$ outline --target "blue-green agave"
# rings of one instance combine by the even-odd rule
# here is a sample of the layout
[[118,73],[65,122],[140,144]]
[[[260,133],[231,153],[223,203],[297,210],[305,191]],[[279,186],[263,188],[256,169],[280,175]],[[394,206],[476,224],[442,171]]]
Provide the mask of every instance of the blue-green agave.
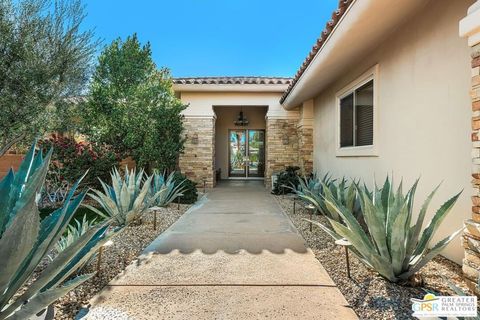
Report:
[[325,203],[329,211],[337,214],[342,220],[328,218],[331,227],[317,222],[313,222],[327,232],[335,239],[346,238],[352,245],[352,250],[363,263],[377,271],[381,275],[390,281],[395,282],[408,279],[446,247],[463,229],[459,230],[430,247],[432,237],[445,217],[454,205],[461,193],[457,194],[448,200],[439,208],[426,228],[422,229],[428,207],[438,187],[433,190],[422,206],[416,220],[412,224],[413,218],[413,205],[418,179],[405,195],[402,190],[402,183],[395,192],[394,187],[387,178],[382,188],[375,187],[375,191],[371,192],[365,187],[357,186],[363,217],[366,227],[362,227],[350,209],[345,206],[327,192],[325,196]]
[[108,185],[100,180],[103,188],[104,192],[93,189],[88,195],[94,200],[103,208],[105,213],[92,206],[88,205],[83,205],[99,215],[114,222],[118,226],[124,226],[134,221],[138,221],[146,211],[150,208],[152,204],[159,195],[159,193],[153,195],[147,198],[153,176],[149,176],[144,180],[145,173],[143,169],[137,173],[135,169],[130,170],[126,169],[124,179],[121,175],[115,167],[111,174],[112,186]]
[[302,200],[316,207],[318,211],[329,218],[337,221],[341,221],[341,217],[334,211],[329,210],[326,204],[326,195],[335,199],[335,201],[339,203],[355,214],[356,218],[360,218],[361,214],[359,199],[355,182],[348,183],[344,177],[337,185],[337,180],[332,178],[328,173],[321,180],[314,176],[308,179],[299,178],[299,183],[297,187],[293,188],[293,192]]
[[27,319],[34,315],[66,293],[90,278],[94,274],[86,274],[73,278],[69,277],[106,241],[106,233],[108,226],[104,224],[93,227],[84,234],[54,258],[32,282],[32,276],[39,263],[47,257],[49,252],[55,245],[64,232],[84,197],[84,192],[74,196],[79,182],[74,185],[68,194],[63,206],[41,221],[37,205],[40,193],[50,161],[51,151],[44,157],[41,152],[35,153],[35,143],[29,151],[16,173],[12,169],[0,182],[0,258],[0,319]]
[[[175,174],[173,171],[167,178],[166,175],[155,172],[153,176],[151,187],[147,199],[151,205],[159,207],[165,207],[179,197],[183,196],[184,187],[183,186],[185,180],[176,183],[174,178]],[[151,200],[153,196],[153,202]]]

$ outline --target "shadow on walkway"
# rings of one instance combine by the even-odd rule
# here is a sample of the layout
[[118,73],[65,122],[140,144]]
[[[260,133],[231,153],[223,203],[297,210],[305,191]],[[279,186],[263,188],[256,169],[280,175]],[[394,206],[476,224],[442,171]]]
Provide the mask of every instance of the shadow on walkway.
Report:
[[305,243],[289,219],[282,211],[274,199],[263,186],[263,181],[245,181],[233,180],[222,182],[188,211],[180,219],[158,238],[146,249],[145,253],[151,252],[166,254],[176,249],[185,254],[199,250],[207,254],[212,254],[220,250],[232,254],[238,253],[242,249],[254,254],[260,254],[264,250],[279,254],[284,253],[287,248],[298,253],[306,253]]

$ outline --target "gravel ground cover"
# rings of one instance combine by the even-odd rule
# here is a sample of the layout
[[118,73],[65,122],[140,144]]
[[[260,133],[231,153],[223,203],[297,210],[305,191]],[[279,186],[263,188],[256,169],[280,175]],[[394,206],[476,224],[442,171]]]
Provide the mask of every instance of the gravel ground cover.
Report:
[[[177,204],[173,204],[169,207],[160,209],[157,214],[157,229],[153,231],[153,213],[144,214],[143,223],[138,225],[131,225],[127,227],[121,232],[112,238],[113,245],[105,247],[102,255],[99,274],[95,276],[72,291],[60,299],[55,304],[55,319],[73,319],[80,309],[88,306],[88,301],[116,276],[121,272],[160,234],[176,221],[191,205],[181,205],[178,211]],[[82,271],[82,273],[88,273],[97,271],[97,258],[94,258]]]
[[[461,266],[445,258],[438,256],[421,269],[419,273],[423,279],[424,283],[421,287],[412,287],[391,283],[387,281],[368,268],[354,256],[350,254],[351,279],[347,277],[346,270],[345,249],[335,245],[332,238],[318,227],[313,226],[313,232],[309,232],[309,223],[302,219],[309,218],[307,212],[297,203],[296,214],[293,214],[293,200],[287,196],[275,196],[278,202],[284,211],[290,218],[307,243],[354,310],[360,319],[413,319],[410,298],[423,298],[426,292],[431,292],[441,295],[454,295],[441,275],[448,279],[466,291],[468,286],[462,279],[462,273]],[[315,215],[314,219],[319,221],[328,222],[323,216]]]

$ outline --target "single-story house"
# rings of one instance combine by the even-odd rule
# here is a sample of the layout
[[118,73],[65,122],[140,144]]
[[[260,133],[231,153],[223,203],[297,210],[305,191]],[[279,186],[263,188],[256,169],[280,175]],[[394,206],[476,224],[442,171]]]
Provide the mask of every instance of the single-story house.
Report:
[[272,174],[290,165],[299,166],[303,172],[329,173],[338,177],[361,178],[367,182],[382,181],[388,174],[411,185],[419,176],[421,180],[416,200],[421,203],[438,183],[444,182],[431,206],[432,211],[461,189],[465,191],[438,233],[438,239],[466,225],[467,229],[462,239],[451,244],[443,253],[446,257],[463,264],[466,275],[475,281],[480,267],[480,255],[475,245],[480,244],[480,58],[480,0],[342,0],[294,78],[236,77],[178,78],[174,80],[174,89],[178,97],[190,106],[184,112],[187,138],[186,149],[180,160],[180,167],[190,177],[213,188],[217,177],[224,179],[264,179],[269,187]]

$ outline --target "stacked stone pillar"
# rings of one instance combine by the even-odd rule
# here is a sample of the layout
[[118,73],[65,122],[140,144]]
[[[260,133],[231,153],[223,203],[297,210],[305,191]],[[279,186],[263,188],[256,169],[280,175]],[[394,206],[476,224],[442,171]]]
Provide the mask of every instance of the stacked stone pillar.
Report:
[[185,138],[186,137],[184,152],[180,155],[179,164],[182,172],[190,179],[198,183],[198,189],[203,187],[204,179],[208,189],[215,186],[215,116],[193,117],[186,116],[184,119]]
[[283,170],[288,166],[299,166],[299,142],[297,130],[298,119],[285,117],[267,117],[266,122],[266,161],[265,184],[267,187],[271,186],[271,178],[272,174]]
[[463,244],[465,251],[465,257],[463,263],[463,271],[467,279],[469,279],[472,286],[479,293],[478,287],[475,286],[479,278],[480,264],[480,1],[478,1],[469,8],[467,16],[460,21],[460,36],[468,38],[468,45],[472,48],[471,61],[471,75],[472,77],[470,94],[472,99],[472,132],[471,136],[472,142],[472,184],[473,188],[472,201],[472,218],[465,221],[466,229],[463,238]]
[[310,175],[313,171],[313,116],[314,102],[312,98],[311,100],[305,101],[302,106],[300,115],[300,119],[298,123],[297,130],[298,135],[299,139],[299,165],[301,169],[303,175]]

